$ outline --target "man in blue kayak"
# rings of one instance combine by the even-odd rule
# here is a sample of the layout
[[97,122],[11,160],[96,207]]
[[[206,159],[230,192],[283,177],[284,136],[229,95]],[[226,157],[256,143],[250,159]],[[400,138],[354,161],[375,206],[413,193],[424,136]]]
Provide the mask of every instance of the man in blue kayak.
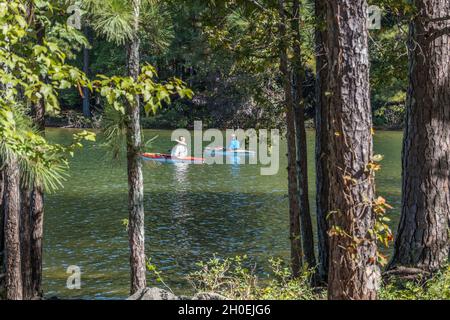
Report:
[[240,143],[238,139],[237,138],[236,134],[232,134],[231,137],[232,140],[231,141],[228,147],[228,148],[222,146],[211,148],[212,147],[207,147],[206,150],[207,150],[213,154],[216,152],[224,152],[224,153],[228,151],[231,152],[235,152],[240,150]]
[[240,149],[240,143],[235,134],[232,134],[231,136],[232,140],[230,144],[228,149],[231,151],[235,151]]

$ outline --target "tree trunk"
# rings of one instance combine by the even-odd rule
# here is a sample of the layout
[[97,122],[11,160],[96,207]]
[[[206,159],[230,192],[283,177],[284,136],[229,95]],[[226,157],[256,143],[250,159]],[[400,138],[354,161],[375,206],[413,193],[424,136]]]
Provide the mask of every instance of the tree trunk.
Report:
[[21,205],[20,228],[21,259],[22,280],[23,288],[23,299],[26,300],[33,298],[32,285],[32,281],[31,246],[31,192],[30,188],[22,186],[21,195]]
[[410,25],[409,58],[409,86],[407,104],[407,114],[403,150],[402,199],[402,211],[395,246],[395,253],[388,269],[399,267],[412,267],[430,272],[438,270],[447,263],[449,254],[449,231],[450,193],[449,188],[450,176],[450,36],[442,34],[450,31],[450,2],[446,0],[416,0],[415,3],[418,13]]
[[302,248],[300,234],[300,220],[299,215],[300,211],[299,202],[297,177],[296,158],[295,118],[293,97],[291,84],[287,51],[287,40],[285,8],[283,0],[279,0],[279,12],[281,20],[279,27],[280,39],[280,69],[283,79],[283,84],[285,97],[286,119],[287,124],[288,166],[288,186],[289,208],[290,233],[291,253],[291,263],[293,275],[296,277],[300,274],[300,268],[302,264]]
[[[90,105],[90,95],[89,88],[85,87],[83,87],[83,115],[88,118],[92,117],[91,116]],[[87,76],[89,75],[90,57],[90,52],[89,48],[85,47],[83,49],[83,71]],[[85,37],[89,40],[90,39],[89,34],[89,30],[88,26],[84,26],[84,33]]]
[[38,185],[35,185],[33,190],[32,199],[32,218],[31,241],[31,251],[32,273],[32,283],[33,297],[43,297],[42,282],[43,251],[43,236],[44,214],[44,193],[42,187]]
[[293,0],[293,15],[292,24],[294,35],[293,43],[294,55],[292,64],[294,73],[294,104],[296,143],[296,160],[297,179],[300,203],[299,202],[302,240],[302,245],[304,257],[304,261],[309,268],[316,268],[313,231],[310,208],[308,190],[307,146],[305,122],[305,108],[303,96],[304,69],[302,60],[300,26],[300,7],[299,0]]
[[374,229],[375,217],[372,207],[374,196],[374,178],[367,168],[372,159],[371,107],[370,103],[367,15],[368,6],[366,0],[328,0],[327,22],[329,31],[327,40],[329,71],[329,86],[331,94],[328,100],[329,118],[330,176],[330,191],[332,195],[330,203],[331,212],[329,222],[334,232],[330,233],[330,258],[328,288],[328,299],[376,299],[380,272],[377,265],[377,248],[376,241],[369,231]]
[[[44,209],[44,191],[42,186],[37,182],[35,182],[32,192],[31,199],[31,245],[30,249],[31,271],[31,276],[32,298],[43,297],[42,282],[43,247]],[[44,101],[40,100],[32,106],[32,114],[34,123],[41,135],[45,135],[45,106]],[[42,44],[45,37],[45,26],[40,25],[36,25],[37,37],[37,42]]]
[[[144,196],[142,166],[140,155],[142,143],[141,139],[140,116],[139,97],[136,95],[134,103],[127,103],[128,122],[127,133],[127,153],[128,173],[129,195],[129,238],[130,254],[131,276],[131,294],[146,287],[145,236],[144,233],[144,207],[143,202]],[[132,40],[128,45],[128,74],[136,80],[139,73],[139,52],[140,42],[137,33],[139,28],[140,0],[133,0],[134,21],[133,23],[134,35]]]
[[[5,228],[4,221],[4,171],[2,168],[0,171],[0,300],[4,298],[5,286],[5,262],[4,241],[4,226]],[[3,163],[0,163],[0,165],[3,169]]]
[[5,168],[4,174],[5,184],[5,202],[4,206],[5,212],[5,227],[4,234],[5,240],[6,272],[5,277],[6,299],[11,300],[22,300],[23,296],[22,292],[23,292],[21,268],[20,230],[20,179],[18,163],[15,155],[13,155],[9,158]]
[[327,83],[328,69],[326,51],[326,41],[327,37],[326,28],[326,0],[315,0],[315,7],[316,22],[315,41],[316,71],[316,106],[315,117],[316,139],[315,159],[316,167],[316,211],[318,242],[318,257],[319,261],[318,270],[318,274],[321,282],[326,283],[328,275],[329,254],[328,225],[327,216],[329,212],[329,169],[328,158],[329,154],[328,143],[328,110],[326,102]]

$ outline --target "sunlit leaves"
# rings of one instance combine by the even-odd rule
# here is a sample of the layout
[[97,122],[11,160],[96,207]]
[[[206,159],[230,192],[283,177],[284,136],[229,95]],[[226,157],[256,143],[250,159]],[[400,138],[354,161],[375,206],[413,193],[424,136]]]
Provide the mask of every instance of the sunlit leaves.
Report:
[[167,82],[156,82],[157,73],[155,68],[149,64],[142,67],[141,72],[136,81],[131,77],[122,77],[116,76],[110,77],[102,76],[98,76],[98,80],[93,81],[93,87],[100,92],[100,93],[115,110],[120,112],[125,113],[125,103],[133,104],[136,96],[140,97],[144,104],[144,109],[147,114],[155,114],[158,109],[162,108],[163,103],[170,104],[172,96],[176,94],[183,98],[192,98],[193,92],[185,86],[181,80],[175,78]]
[[[65,88],[85,86],[91,87],[89,81],[82,72],[66,63],[66,55],[60,48],[57,42],[44,39],[39,45],[32,29],[25,18],[26,12],[22,1],[12,0],[0,3],[0,87],[4,90],[0,91],[0,158],[2,162],[7,162],[12,155],[19,160],[22,183],[32,185],[41,185],[46,191],[52,191],[61,187],[66,175],[69,156],[73,156],[75,150],[82,146],[81,141],[86,140],[91,141],[96,138],[92,133],[82,132],[74,136],[73,143],[67,146],[50,143],[34,129],[25,107],[37,103],[44,103],[46,111],[55,113],[59,111],[58,91]],[[39,1],[36,5],[35,15],[40,17],[50,12],[51,7],[47,1]]]

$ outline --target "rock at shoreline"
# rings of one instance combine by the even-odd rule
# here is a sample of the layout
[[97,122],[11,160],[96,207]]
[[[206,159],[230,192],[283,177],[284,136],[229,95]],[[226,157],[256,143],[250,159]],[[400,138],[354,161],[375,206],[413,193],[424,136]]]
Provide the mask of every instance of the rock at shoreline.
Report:
[[207,292],[203,293],[198,293],[191,299],[194,300],[227,300],[227,298],[219,294],[210,292]]
[[147,288],[140,290],[128,298],[126,300],[227,300],[227,298],[219,294],[210,292],[198,293],[193,297],[181,296],[177,296],[170,292],[159,288],[154,287],[152,288]]
[[128,298],[127,300],[180,300],[179,298],[172,293],[168,291],[158,288],[146,288],[141,290],[140,290]]

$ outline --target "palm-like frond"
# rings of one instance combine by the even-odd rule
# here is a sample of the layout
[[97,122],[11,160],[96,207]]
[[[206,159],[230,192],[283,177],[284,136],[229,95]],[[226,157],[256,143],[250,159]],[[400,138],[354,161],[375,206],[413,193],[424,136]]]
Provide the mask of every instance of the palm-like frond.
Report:
[[153,1],[149,0],[144,2],[143,3],[141,13],[141,29],[139,37],[142,39],[142,43],[147,45],[146,51],[149,51],[151,55],[160,54],[164,53],[164,51],[168,49],[172,41],[175,37],[172,17],[166,3],[162,1]]
[[133,30],[131,26],[132,19],[131,2],[128,0],[83,0],[82,3],[83,9],[87,11],[90,16],[89,23],[97,33],[105,36],[107,40],[119,44],[124,44],[127,40],[132,38],[133,34]]
[[105,141],[103,145],[107,147],[112,156],[112,158],[117,160],[121,157],[121,153],[126,149],[126,117],[123,113],[118,111],[113,107],[109,105],[105,107],[104,116],[102,122],[102,134],[104,141]]
[[54,191],[62,187],[63,182],[67,176],[68,163],[59,145],[54,145],[50,144],[33,128],[31,119],[25,114],[24,109],[18,105],[13,108],[8,108],[4,107],[3,111],[9,110],[12,117],[7,123],[4,118],[0,119],[0,129],[4,134],[0,140],[0,159],[2,163],[6,163],[15,156],[19,164],[22,184],[31,187],[34,185],[40,185],[48,192]]

